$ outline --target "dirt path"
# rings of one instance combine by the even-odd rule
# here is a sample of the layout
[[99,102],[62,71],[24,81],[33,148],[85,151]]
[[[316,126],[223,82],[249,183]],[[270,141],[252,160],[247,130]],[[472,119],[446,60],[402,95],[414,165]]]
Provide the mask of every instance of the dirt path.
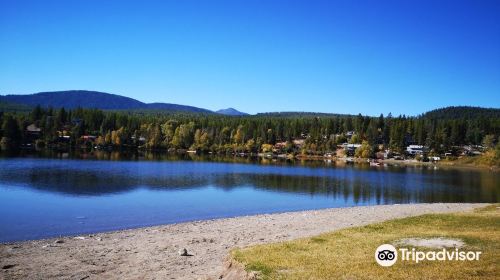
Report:
[[[364,225],[385,220],[429,213],[438,213],[464,211],[483,206],[487,204],[414,204],[412,205],[395,205],[342,208],[252,216],[184,223],[80,236],[5,244],[0,244],[0,279],[160,279],[217,279],[223,268],[223,262],[231,248],[300,238],[348,227]],[[180,256],[178,251],[185,247],[192,256]]]

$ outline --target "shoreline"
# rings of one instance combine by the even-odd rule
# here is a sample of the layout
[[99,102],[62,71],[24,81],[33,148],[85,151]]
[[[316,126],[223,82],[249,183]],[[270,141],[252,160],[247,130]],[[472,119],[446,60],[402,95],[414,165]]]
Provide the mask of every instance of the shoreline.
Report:
[[[448,160],[437,162],[426,162],[411,160],[404,160],[384,159],[379,160],[373,160],[381,164],[385,164],[389,166],[406,166],[414,167],[419,166],[444,168],[457,169],[482,170],[486,170],[494,172],[499,172],[500,168],[497,166],[477,165],[471,164],[466,164],[455,161],[446,161]],[[325,157],[321,156],[313,157],[303,156],[305,157],[296,157],[296,160],[315,161],[329,161],[338,163],[347,164],[348,162],[347,158],[329,157]],[[351,163],[356,164],[368,164],[368,160],[372,160],[373,159],[357,158],[353,158]],[[381,166],[376,166],[373,168],[380,167]]]
[[[166,279],[217,279],[223,272],[225,259],[232,248],[283,241],[312,236],[339,229],[364,225],[394,219],[431,213],[443,213],[467,211],[488,205],[488,203],[438,203],[434,204],[404,204],[348,207],[257,215],[182,223],[75,236],[5,243],[0,244],[0,276],[9,279],[53,279],[119,279],[155,278]],[[180,256],[178,251],[185,248],[190,256]]]
[[[500,166],[493,166],[464,163],[454,160],[445,160],[437,162],[426,162],[411,160],[377,159],[356,158],[352,157],[348,158],[334,156],[330,157],[319,155],[307,155],[285,156],[276,155],[269,157],[262,154],[248,154],[244,155],[232,154],[201,154],[179,153],[165,153],[160,155],[166,160],[174,159],[175,160],[185,160],[189,158],[196,161],[201,161],[230,163],[263,163],[268,164],[271,162],[275,162],[299,164],[302,162],[333,164],[340,167],[351,165],[369,166],[369,161],[379,162],[381,166],[370,166],[370,168],[378,168],[386,166],[417,167],[424,167],[483,171],[500,172]],[[84,160],[88,159],[97,160],[114,160],[107,158],[102,158],[90,156],[86,157],[64,157],[71,159]],[[29,157],[35,154],[19,154],[12,156],[0,154],[0,158],[5,157]],[[140,159],[135,158],[130,160],[158,161],[160,159],[148,159],[144,158]],[[40,158],[60,158],[46,155]],[[94,151],[89,154],[93,155]],[[121,152],[119,151],[110,151],[113,152]],[[102,152],[102,150],[97,151]]]

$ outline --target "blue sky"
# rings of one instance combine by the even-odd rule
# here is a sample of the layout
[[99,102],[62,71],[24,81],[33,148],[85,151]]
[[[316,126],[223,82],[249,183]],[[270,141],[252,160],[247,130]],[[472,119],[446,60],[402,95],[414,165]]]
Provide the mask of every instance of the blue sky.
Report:
[[447,1],[436,0],[402,1],[297,1],[245,0],[217,1],[97,1],[89,0],[45,1],[0,0],[0,94],[24,94],[45,91],[75,89],[98,90],[132,97],[145,102],[166,102],[197,106],[214,110],[229,107],[251,113],[273,111],[310,111],[377,115],[383,113],[416,115],[430,109],[452,105],[466,105],[500,107],[500,1],[493,0]]

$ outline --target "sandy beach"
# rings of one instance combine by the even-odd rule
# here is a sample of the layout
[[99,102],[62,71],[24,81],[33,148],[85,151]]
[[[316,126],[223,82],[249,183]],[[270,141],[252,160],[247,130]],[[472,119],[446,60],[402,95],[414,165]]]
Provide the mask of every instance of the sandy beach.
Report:
[[[232,248],[264,243],[276,242],[311,236],[330,231],[400,218],[430,213],[442,213],[468,211],[488,204],[440,204],[417,204],[368,206],[270,214],[192,222],[86,235],[2,244],[0,246],[0,279],[218,279],[224,269],[224,261]],[[188,252],[189,256],[181,256],[178,251],[185,248]]]

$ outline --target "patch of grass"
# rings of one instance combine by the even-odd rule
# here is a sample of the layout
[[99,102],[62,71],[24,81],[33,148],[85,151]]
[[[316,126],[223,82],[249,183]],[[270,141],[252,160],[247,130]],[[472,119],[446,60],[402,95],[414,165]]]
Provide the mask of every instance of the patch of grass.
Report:
[[447,165],[457,165],[481,167],[500,167],[500,158],[498,154],[495,150],[491,149],[481,155],[475,156],[466,156],[455,159],[445,159],[440,162],[440,164]]
[[258,262],[255,262],[250,264],[245,268],[251,271],[259,271],[262,275],[269,276],[273,271],[271,268],[263,264]]
[[311,242],[316,243],[323,243],[327,241],[327,239],[319,237],[312,237],[310,240]]
[[[261,279],[378,279],[382,278],[401,279],[500,279],[499,267],[500,253],[500,209],[498,204],[467,213],[445,214],[433,214],[388,221],[376,224],[342,230],[314,237],[279,243],[255,246],[243,249],[234,250],[231,255],[236,261],[243,263],[248,271],[259,271]],[[468,245],[460,250],[483,251],[479,261],[425,261],[417,263],[398,260],[393,267],[382,267],[377,264],[374,257],[375,250],[380,244],[391,243],[406,238],[432,238],[435,237],[461,239]],[[426,252],[434,249],[420,248]]]

